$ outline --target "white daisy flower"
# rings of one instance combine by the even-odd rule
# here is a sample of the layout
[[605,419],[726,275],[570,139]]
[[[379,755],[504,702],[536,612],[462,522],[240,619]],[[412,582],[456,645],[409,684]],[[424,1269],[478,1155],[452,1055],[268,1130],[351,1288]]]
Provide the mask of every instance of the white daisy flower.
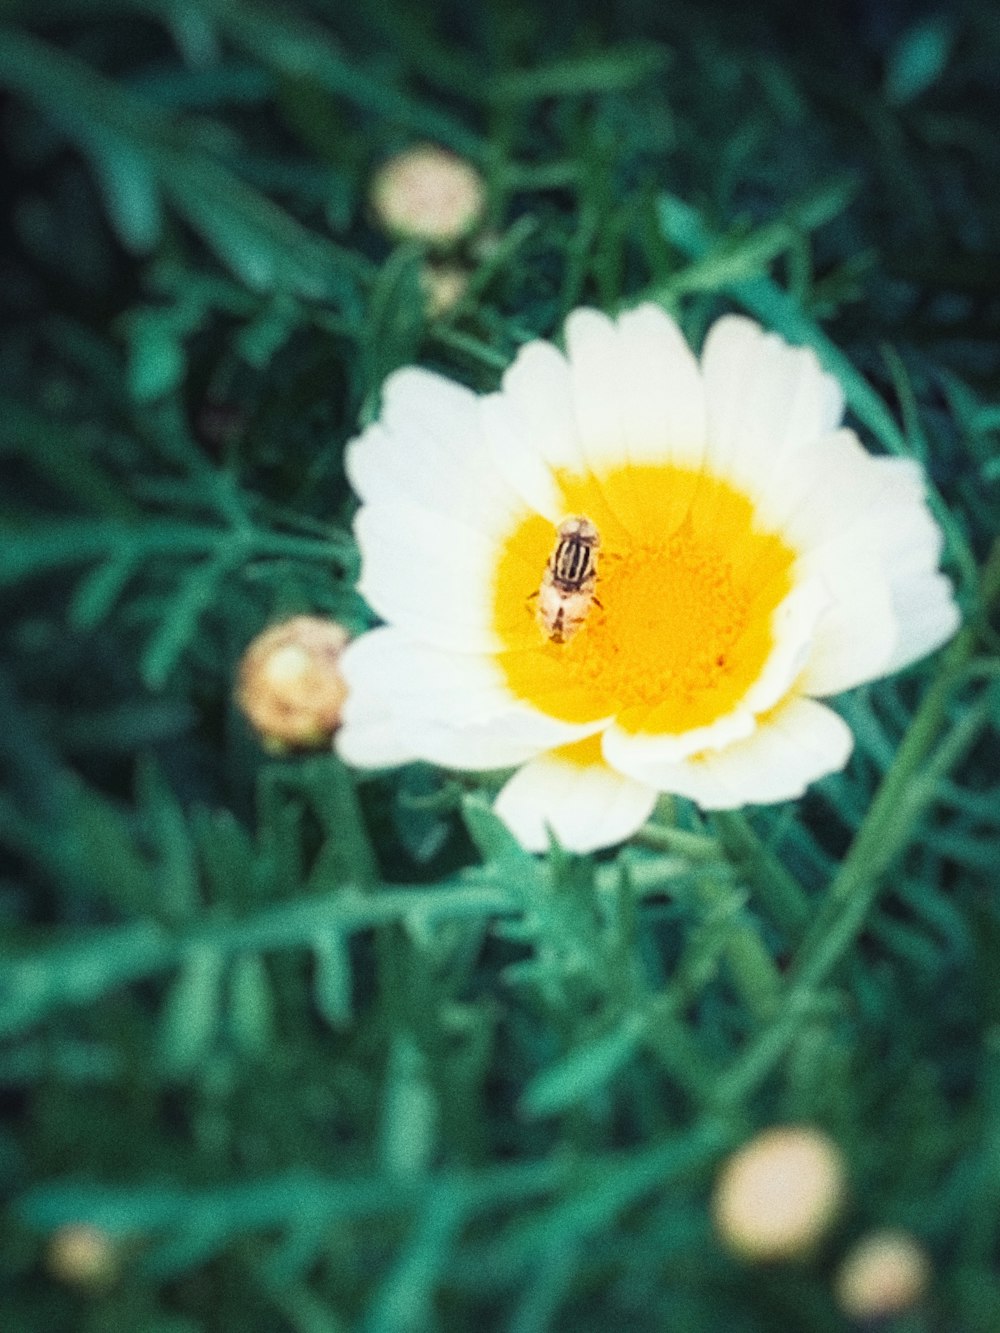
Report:
[[540,340],[521,349],[497,393],[483,397],[425,369],[403,368],[386,381],[381,419],[347,447],[346,472],[363,502],[355,523],[362,559],[361,592],[386,623],[348,646],[341,665],[350,690],[336,747],[356,767],[383,767],[420,759],[463,770],[517,769],[497,798],[496,811],[529,850],[544,850],[551,831],[565,848],[584,852],[622,841],[643,825],[660,793],[677,793],[710,810],[784,801],[845,764],[853,743],[848,726],[821,699],[899,669],[943,644],[960,623],[950,583],[938,570],[943,538],[925,503],[922,470],[914,461],[872,457],[841,423],[843,394],[810,350],[790,347],[746,318],[725,316],[710,329],[699,365],[673,320],[648,303],[615,319],[585,308],[567,319],[565,353]]

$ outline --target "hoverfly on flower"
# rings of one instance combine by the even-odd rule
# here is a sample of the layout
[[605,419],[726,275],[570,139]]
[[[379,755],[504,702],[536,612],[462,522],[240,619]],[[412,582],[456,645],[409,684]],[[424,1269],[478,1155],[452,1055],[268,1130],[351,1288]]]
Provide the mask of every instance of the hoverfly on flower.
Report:
[[596,526],[584,516],[572,516],[558,524],[555,548],[546,565],[537,597],[536,618],[545,635],[554,643],[563,643],[570,639],[585,622],[595,598],[597,570],[595,557],[601,541]]

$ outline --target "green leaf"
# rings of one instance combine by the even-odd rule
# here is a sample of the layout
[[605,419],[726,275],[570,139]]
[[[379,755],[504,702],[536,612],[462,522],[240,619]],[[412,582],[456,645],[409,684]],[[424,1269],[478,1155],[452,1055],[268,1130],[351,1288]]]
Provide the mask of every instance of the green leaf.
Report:
[[931,87],[942,75],[949,59],[954,41],[954,28],[951,18],[943,14],[935,14],[915,24],[903,34],[890,54],[885,74],[885,94],[889,102],[898,107],[914,100]]
[[255,846],[248,832],[231,811],[224,809],[210,811],[196,806],[192,816],[193,831],[198,849],[198,854],[210,899],[227,905],[246,901],[249,885],[253,884],[255,871],[259,864]]
[[463,800],[461,810],[467,829],[483,861],[488,864],[492,862],[537,868],[537,862],[520,844],[510,830],[493,812],[485,798],[477,794],[469,794]]
[[137,779],[138,794],[152,841],[157,853],[156,878],[161,909],[172,922],[194,917],[200,905],[200,885],[193,832],[179,800],[166,781],[156,761],[150,756],[143,756],[138,764]]
[[[144,163],[157,186],[232,270],[253,290],[287,289],[309,299],[338,299],[346,305],[357,304],[357,282],[371,271],[364,257],[312,232],[267,197],[258,193],[198,144],[195,138],[161,111],[90,69],[85,63],[24,33],[0,29],[0,76],[7,86],[37,105],[90,156],[98,143],[106,192],[109,188],[117,217],[134,237],[147,235],[152,224],[151,179],[142,175]],[[109,176],[110,145],[120,141],[129,146],[123,157],[119,152]]]
[[459,119],[401,91],[394,81],[377,77],[347,58],[325,29],[285,11],[243,0],[238,4],[228,4],[220,0],[211,0],[211,8],[219,27],[234,44],[249,53],[264,66],[281,72],[290,79],[311,81],[326,92],[389,121],[446,144],[458,152],[479,158],[484,155],[484,145]]
[[348,1027],[352,1018],[352,976],[347,942],[338,931],[325,931],[315,939],[312,950],[315,963],[312,991],[317,1008],[332,1028],[339,1030]]
[[274,300],[263,308],[258,316],[240,331],[236,343],[241,356],[253,367],[261,370],[265,368],[289,338],[302,317],[300,308],[296,302],[280,293]]
[[159,690],[163,688],[197,631],[199,621],[218,595],[220,585],[238,556],[234,549],[227,550],[222,548],[212,557],[202,562],[189,571],[179,584],[176,592],[164,610],[159,628],[148,643],[141,662],[142,678],[150,689]]
[[421,1176],[429,1166],[437,1138],[438,1112],[434,1090],[429,1081],[426,1059],[414,1042],[404,1034],[399,1034],[393,1044],[388,1065],[383,1096],[381,1131],[381,1156],[384,1168],[388,1174],[400,1177]]
[[[122,136],[94,127],[89,137],[89,154],[95,170],[110,220],[125,247],[138,255],[153,249],[160,239],[163,224],[161,195],[155,172],[145,154]],[[88,141],[85,137],[82,142],[85,149]]]
[[635,1013],[606,1035],[581,1045],[562,1060],[536,1076],[526,1089],[519,1103],[520,1112],[532,1119],[559,1113],[583,1100],[605,1086],[632,1057],[643,1038],[647,1024],[645,1013]]
[[131,394],[139,402],[151,401],[169,394],[183,382],[186,368],[186,359],[182,342],[171,320],[158,313],[146,311],[133,316],[129,321],[128,334],[129,349],[128,378]]
[[124,910],[139,916],[152,914],[159,905],[154,865],[141,853],[128,813],[97,792],[75,779],[67,782],[65,797],[74,835],[74,848],[78,866],[85,883],[89,881],[107,900]]
[[92,630],[108,616],[134,572],[135,561],[133,552],[127,550],[99,565],[80,581],[75,591],[69,612],[70,623],[77,629],[84,631]]
[[502,103],[524,103],[544,98],[578,96],[594,93],[608,93],[632,88],[662,73],[668,64],[671,53],[661,46],[643,42],[637,42],[584,57],[536,65],[529,69],[514,71],[489,82],[483,90],[490,100]]
[[264,960],[256,953],[247,953],[235,958],[230,970],[228,992],[228,1026],[234,1042],[238,1049],[250,1055],[264,1054],[276,1037],[274,996]]
[[451,820],[447,817],[455,808],[455,788],[442,787],[442,780],[431,765],[410,765],[401,775],[392,809],[393,824],[396,832],[407,851],[417,862],[428,863],[439,853],[447,840],[452,828]]
[[426,298],[421,279],[422,253],[418,246],[403,245],[394,250],[379,272],[373,285],[362,329],[362,351],[365,381],[372,391],[368,415],[374,415],[374,397],[391,371],[414,360],[425,323]]
[[158,1041],[159,1056],[167,1073],[176,1078],[183,1078],[191,1074],[204,1058],[212,1044],[220,1014],[222,996],[223,958],[215,948],[205,943],[191,948],[178,976],[171,985],[161,1019]]
[[333,754],[320,754],[296,766],[294,780],[304,792],[326,835],[310,877],[311,888],[324,891],[346,884],[357,886],[374,884],[378,878],[377,861],[369,838],[356,788],[356,778],[341,760]]

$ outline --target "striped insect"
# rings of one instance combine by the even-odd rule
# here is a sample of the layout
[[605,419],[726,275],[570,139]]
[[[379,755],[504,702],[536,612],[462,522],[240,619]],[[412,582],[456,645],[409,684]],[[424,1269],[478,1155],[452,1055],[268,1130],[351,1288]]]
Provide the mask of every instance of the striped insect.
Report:
[[598,528],[585,516],[571,516],[558,524],[556,545],[548,561],[537,594],[536,620],[551,642],[562,644],[571,638],[583,625],[594,602],[597,572],[596,557],[600,542]]

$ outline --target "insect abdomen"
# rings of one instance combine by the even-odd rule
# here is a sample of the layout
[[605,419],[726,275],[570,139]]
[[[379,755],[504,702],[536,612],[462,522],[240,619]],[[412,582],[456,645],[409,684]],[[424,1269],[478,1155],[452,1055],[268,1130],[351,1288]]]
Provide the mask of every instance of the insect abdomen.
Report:
[[553,561],[553,577],[558,584],[569,591],[582,587],[594,574],[595,565],[592,544],[574,535],[560,539]]

